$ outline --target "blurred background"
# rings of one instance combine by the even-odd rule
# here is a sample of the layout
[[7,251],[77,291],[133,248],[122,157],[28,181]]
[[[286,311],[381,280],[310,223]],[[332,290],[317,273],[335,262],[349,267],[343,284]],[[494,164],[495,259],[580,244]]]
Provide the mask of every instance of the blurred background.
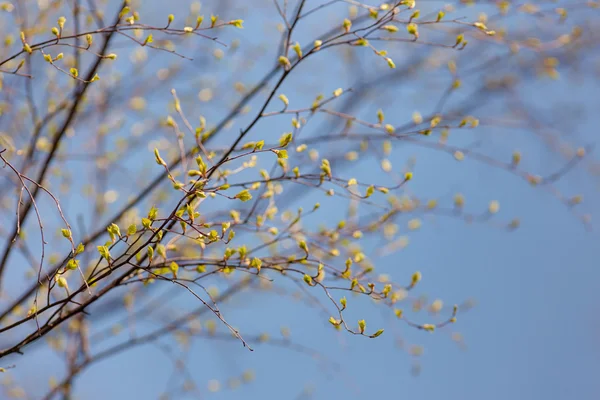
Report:
[[[457,322],[431,333],[405,325],[389,310],[364,297],[348,295],[347,320],[367,319],[368,331],[386,328],[381,337],[370,339],[334,330],[329,323],[323,295],[271,274],[272,284],[259,282],[218,304],[224,316],[254,347],[251,353],[210,313],[198,317],[195,337],[177,331],[94,363],[73,382],[73,399],[293,398],[299,399],[404,397],[426,399],[597,399],[600,393],[597,372],[600,368],[598,302],[600,242],[594,217],[599,212],[597,139],[600,54],[598,3],[572,0],[545,2],[420,1],[411,9],[400,5],[398,32],[377,31],[368,41],[375,48],[341,45],[316,51],[290,73],[275,93],[287,95],[290,109],[307,109],[320,93],[328,99],[337,88],[345,89],[327,108],[376,124],[378,109],[400,133],[422,129],[436,113],[458,124],[468,114],[478,119],[477,127],[373,141],[361,152],[359,139],[331,140],[345,131],[346,120],[327,113],[311,114],[289,150],[289,165],[318,171],[320,157],[330,158],[335,176],[386,186],[399,183],[407,170],[415,174],[397,196],[422,204],[436,199],[440,212],[429,212],[426,207],[403,213],[381,226],[380,235],[367,235],[360,244],[380,278],[406,284],[415,270],[424,277],[401,307],[418,324],[446,320],[454,304],[460,305]],[[286,29],[281,12],[291,21],[298,9],[299,0],[197,1],[131,1],[143,24],[162,28],[172,12],[176,27],[193,26],[198,15],[216,15],[223,21],[243,19],[243,30],[230,27],[202,32],[217,39],[153,33],[155,46],[176,49],[176,54],[141,46],[118,34],[108,48],[118,59],[101,65],[98,84],[89,90],[85,106],[66,135],[47,181],[80,238],[113,221],[113,215],[162,172],[154,162],[153,149],[158,148],[166,161],[179,157],[179,144],[193,145],[193,135],[179,140],[163,121],[171,114],[176,120],[171,89],[175,89],[185,115],[196,127],[204,117],[208,129],[219,125],[219,132],[206,144],[209,151],[227,148],[259,112],[282,71],[278,71],[234,118],[225,119],[229,112],[276,67]],[[127,304],[128,286],[89,308],[90,342],[94,353],[155,330],[201,305],[185,290],[167,282],[137,291],[134,305]],[[20,166],[36,122],[73,90],[72,78],[45,64],[40,54],[33,54],[21,71],[36,78],[2,74],[0,138],[10,161]],[[4,397],[39,399],[65,374],[65,348],[70,329],[67,324],[24,350],[1,360]],[[17,38],[0,49],[0,61],[20,51],[19,32],[30,28],[37,42],[48,37],[57,17],[67,15],[66,29],[72,29],[73,3],[81,6],[80,24],[97,29],[95,19],[85,18],[95,8],[103,12],[108,26],[119,9],[120,1],[10,1],[0,16],[0,36]],[[380,2],[306,0],[291,39],[307,50],[315,40],[330,38],[348,18],[354,27],[371,24],[369,11],[387,12]],[[311,209],[317,201],[322,208],[302,222],[308,230],[334,226],[348,215],[348,200],[290,184],[278,198],[280,210]],[[14,252],[8,262],[0,300],[2,311],[36,280],[25,252]],[[292,130],[291,114],[278,114],[283,105],[274,97],[265,110],[276,115],[260,119],[244,140],[275,143],[283,132]],[[14,225],[18,191],[6,167],[0,176],[0,231],[4,243]],[[144,216],[152,204],[166,212],[178,200],[167,180],[122,218],[122,222]],[[52,230],[48,240],[48,268],[69,253],[69,244]],[[43,154],[65,115],[59,114],[36,139],[36,154]],[[60,220],[51,198],[39,202],[46,226],[57,227]],[[207,279],[204,285],[215,293],[226,293],[241,277]],[[39,254],[38,222],[30,215],[23,241]],[[36,327],[31,323],[0,335],[0,347],[5,348]],[[233,202],[216,199],[201,214],[229,212]],[[416,9],[419,39],[413,42],[405,26]],[[256,167],[272,170],[273,155],[260,155]],[[462,51],[453,45],[460,33],[469,41]],[[44,157],[35,155],[27,169],[37,171]],[[351,133],[366,136],[371,130],[355,123]],[[292,150],[303,142],[319,156]],[[517,170],[544,178],[534,185]],[[86,52],[77,63],[89,66],[95,58]],[[75,62],[72,49],[65,48],[65,65]],[[386,50],[394,69],[373,50]],[[254,170],[235,177],[241,180],[258,175]],[[501,206],[492,216],[488,210],[493,201]],[[511,166],[516,151],[521,158],[517,169]],[[444,23],[419,23],[436,20],[441,9]],[[378,203],[386,205],[386,197],[378,192]],[[489,34],[471,24],[484,23]]]

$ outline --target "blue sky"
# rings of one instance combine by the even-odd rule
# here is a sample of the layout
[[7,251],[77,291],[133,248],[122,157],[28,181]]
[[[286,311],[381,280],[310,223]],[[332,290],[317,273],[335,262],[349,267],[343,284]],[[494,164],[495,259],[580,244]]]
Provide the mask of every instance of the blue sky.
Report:
[[[437,198],[441,204],[451,205],[454,193],[464,193],[468,210],[479,214],[493,200],[500,201],[500,212],[488,223],[468,224],[458,218],[424,215],[421,229],[409,233],[409,245],[396,253],[375,258],[378,272],[389,274],[396,280],[405,283],[416,269],[424,274],[417,293],[444,300],[447,305],[474,299],[475,307],[459,316],[456,325],[431,333],[415,330],[395,320],[388,310],[349,295],[349,319],[366,318],[370,329],[386,328],[384,335],[373,340],[334,331],[320,311],[279,293],[243,292],[221,306],[229,322],[249,337],[267,332],[275,339],[281,338],[281,328],[290,329],[292,342],[314,349],[326,360],[318,361],[305,353],[263,343],[250,352],[235,341],[199,338],[183,351],[172,339],[160,341],[186,363],[186,370],[174,370],[172,359],[156,345],[142,346],[95,365],[76,382],[75,392],[80,399],[158,398],[159,394],[169,390],[173,399],[198,398],[176,390],[190,373],[204,398],[226,399],[249,398],[301,398],[304,390],[316,399],[382,397],[473,399],[597,399],[600,385],[595,373],[600,366],[597,288],[600,277],[596,263],[600,257],[599,234],[587,231],[570,209],[540,187],[534,188],[508,172],[468,159],[459,164],[448,154],[413,145],[395,144],[390,160],[400,173],[410,157],[415,157],[414,178],[407,190],[425,198]],[[243,68],[247,51],[217,60],[204,56],[188,64],[174,86],[191,101],[182,103],[190,115],[204,114],[212,123],[222,118],[231,98],[217,94],[226,82],[239,80],[249,85],[256,82],[274,63],[279,36],[274,25],[277,15],[271,1],[258,1],[222,11],[222,19],[244,18],[244,30],[223,33],[223,40],[241,39],[240,49],[255,48],[255,65]],[[595,143],[597,84],[584,68],[578,82],[559,67],[560,81],[529,76],[518,86],[518,93],[544,118],[557,115],[554,110],[572,102],[588,113],[583,119],[556,123],[557,131],[571,126],[568,139],[576,147]],[[360,71],[367,71],[366,76],[387,76],[387,65],[366,49],[354,49],[352,58],[344,50],[318,55],[299,68],[282,87],[294,108],[310,104],[317,93],[353,86]],[[376,109],[383,108],[390,123],[399,126],[409,120],[414,111],[429,113],[451,80],[446,70],[423,70],[405,79],[378,86],[357,109],[357,115],[374,120]],[[508,160],[515,149],[522,151],[524,168],[546,176],[567,162],[564,158],[547,150],[531,130],[500,128],[483,124],[478,129],[451,136],[450,144],[460,147],[478,143],[478,151]],[[568,196],[583,193],[585,201],[581,209],[595,216],[600,211],[597,178],[590,175],[582,162],[555,185]],[[28,382],[39,382],[41,394],[51,370],[55,371],[56,356],[40,348],[34,356],[10,359],[19,363],[14,375]],[[348,5],[340,2],[299,26],[293,39],[307,44],[317,34],[348,15]],[[385,184],[391,181],[379,169],[377,160],[368,159],[350,168],[340,168],[341,176]],[[293,204],[309,210],[317,200],[324,205],[313,223],[335,224],[343,215],[334,202],[310,193]],[[183,291],[174,291],[171,311],[162,311],[139,326],[141,332],[183,310],[195,306],[193,298]],[[289,127],[289,119],[275,118],[257,124],[254,140],[277,137]],[[174,11],[144,5],[143,14],[159,22],[169,12],[184,16],[191,1],[173,3]],[[449,102],[450,106],[466,99],[482,83],[480,74],[464,76],[464,90]],[[259,106],[262,98],[251,103],[254,111],[240,118],[213,144],[226,145]],[[389,45],[389,51],[399,67],[419,54],[414,47]],[[215,104],[199,104],[195,94],[213,83],[217,92]],[[250,368],[256,380],[235,390],[226,388],[228,379],[241,377]],[[507,102],[492,103],[482,111],[481,118],[508,114]],[[149,104],[150,111],[164,114],[169,96],[168,89]],[[411,375],[414,360],[407,349],[422,344],[425,353],[418,359],[420,375]],[[143,66],[149,77],[166,60],[162,54]],[[130,163],[153,162],[149,152],[142,147]],[[318,133],[328,120],[322,118],[306,129],[307,138]],[[492,8],[481,6],[456,12],[456,16],[472,16]],[[501,228],[517,216],[522,226],[514,232]],[[458,67],[471,65],[473,53],[458,56]],[[365,248],[375,252],[383,240],[365,240]],[[438,10],[444,3],[428,1],[421,11]],[[464,350],[450,337],[454,331],[464,335]],[[222,391],[206,393],[212,380],[220,381]],[[516,64],[506,61],[497,71],[516,71]],[[406,215],[396,221],[403,231],[412,216]],[[71,203],[73,210],[85,210],[85,199]],[[277,279],[274,285],[290,291],[295,287]],[[202,12],[207,15],[217,2],[206,2]],[[427,322],[427,312],[414,314],[415,320]],[[272,161],[260,160],[262,168],[269,168]],[[137,116],[130,116],[124,126],[135,123]],[[203,49],[215,49],[213,43],[202,43]],[[321,2],[309,0],[306,6],[315,7]],[[109,184],[123,190],[117,179]],[[159,171],[153,168],[147,176],[152,177]],[[105,323],[107,328],[114,320],[109,316]],[[404,340],[404,350],[398,345],[398,338]]]

